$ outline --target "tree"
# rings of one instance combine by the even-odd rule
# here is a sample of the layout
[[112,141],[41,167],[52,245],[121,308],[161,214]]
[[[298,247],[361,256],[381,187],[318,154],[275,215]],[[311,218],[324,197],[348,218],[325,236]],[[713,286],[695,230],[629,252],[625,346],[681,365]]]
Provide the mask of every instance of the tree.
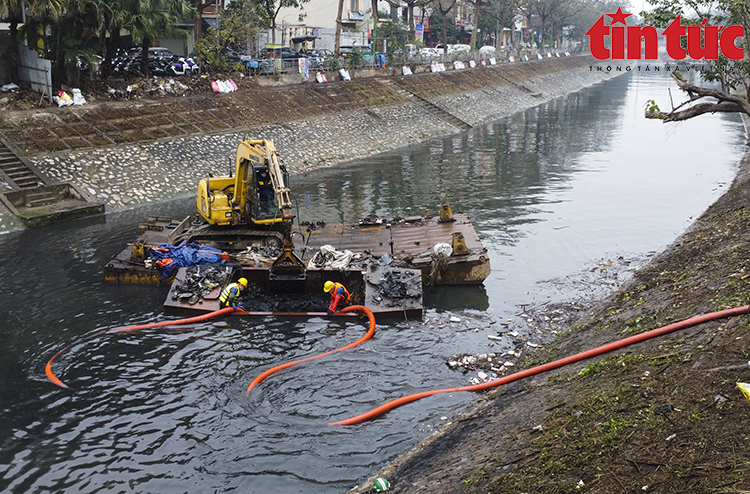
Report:
[[476,51],[476,45],[477,41],[476,37],[480,14],[480,10],[481,6],[486,4],[488,0],[473,0],[472,3],[474,4],[475,10],[473,18],[473,26],[470,45],[472,51]]
[[513,22],[515,17],[520,11],[520,6],[523,0],[490,0],[485,10],[485,14],[496,20],[499,31],[496,41],[496,48],[500,50],[503,38],[502,34],[504,27],[510,27],[512,33],[514,27]]
[[378,35],[378,40],[386,40],[389,53],[401,51],[411,39],[411,33],[407,26],[398,20],[395,20],[389,23],[385,23],[379,28]]
[[141,48],[141,72],[148,77],[148,57],[149,49],[160,35],[165,34],[178,37],[187,37],[187,31],[176,27],[179,20],[193,17],[195,13],[194,7],[186,1],[182,0],[122,0],[125,12],[123,27],[131,33],[134,39],[139,39]]
[[97,0],[76,0],[69,3],[63,14],[55,19],[49,21],[51,25],[51,36],[46,44],[48,57],[53,61],[52,67],[53,85],[58,85],[66,83],[74,87],[80,87],[82,66],[88,67],[94,73],[98,65],[97,55],[100,51],[100,27],[101,23],[100,4]]
[[[266,17],[270,22],[270,27],[272,31],[272,42],[276,44],[276,19],[280,10],[283,8],[301,9],[309,0],[279,0],[278,5],[275,0],[258,0],[258,5],[264,12]],[[302,19],[302,15],[300,15],[300,20]]]
[[585,5],[584,1],[556,0],[530,0],[529,4],[531,11],[538,16],[540,24],[540,31],[544,39],[542,41],[547,41],[553,44],[561,34],[565,21],[584,9]]
[[67,0],[2,0],[0,3],[0,18],[9,19],[10,44],[8,58],[10,62],[10,77],[12,82],[19,83],[18,70],[17,46],[18,44],[18,26],[21,22],[23,18],[23,12],[26,8],[30,14],[34,15],[39,14],[48,15],[52,17],[60,16],[65,11]]
[[[385,0],[392,8],[399,8],[401,5],[406,4],[408,11],[408,24],[409,30],[411,37],[415,37],[415,31],[414,8],[417,6],[424,4],[424,0]],[[379,38],[384,39],[380,35]],[[392,19],[395,21],[396,19]]]
[[[679,71],[675,70],[671,75],[680,90],[686,94],[688,99],[666,111],[661,110],[653,100],[649,101],[645,110],[645,118],[659,119],[665,122],[683,121],[703,114],[721,112],[750,114],[750,63],[748,50],[750,33],[750,5],[744,0],[722,0],[714,12],[712,2],[689,2],[685,7],[671,1],[655,0],[653,4],[658,7],[651,13],[644,13],[644,17],[649,24],[659,27],[663,27],[675,19],[677,15],[682,15],[681,20],[682,25],[699,25],[706,18],[706,24],[720,23],[724,25],[741,25],[744,29],[744,60],[732,60],[720,54],[718,60],[704,60],[705,67],[701,72],[702,78],[709,82],[719,82],[721,89],[708,88],[687,81]],[[690,13],[686,14],[684,7],[690,8]],[[692,18],[690,14],[698,16]]]
[[447,51],[448,37],[447,15],[453,8],[456,4],[457,0],[434,0],[432,4],[435,11],[439,13],[442,26],[443,44],[444,55]]
[[585,34],[595,23],[601,16],[607,13],[615,13],[619,7],[626,12],[632,11],[632,7],[627,2],[623,2],[619,0],[596,0],[598,1],[586,2],[582,9],[577,12],[567,20],[566,26],[571,28],[568,34],[571,39],[583,41]]
[[226,55],[228,48],[244,51],[261,26],[268,25],[268,21],[264,16],[266,12],[258,8],[258,4],[249,0],[235,0],[221,13],[219,25],[216,29],[209,27],[206,36],[195,43],[195,51],[203,61],[207,61],[212,68],[219,70],[225,70],[229,68]]
[[194,39],[197,43],[202,37],[202,32],[203,12],[207,7],[217,5],[215,0],[192,0],[194,1],[193,5],[195,9],[194,24]]

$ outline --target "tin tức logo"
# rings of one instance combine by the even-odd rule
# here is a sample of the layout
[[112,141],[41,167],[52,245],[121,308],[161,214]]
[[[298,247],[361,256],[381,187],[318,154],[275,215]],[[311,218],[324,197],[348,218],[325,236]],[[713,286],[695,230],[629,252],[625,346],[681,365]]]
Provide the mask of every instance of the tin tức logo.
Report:
[[[627,26],[625,19],[632,14],[624,14],[619,6],[616,13],[602,15],[586,33],[590,38],[590,50],[592,55],[599,60],[636,60],[645,59],[658,59],[659,34],[654,26]],[[744,49],[737,46],[737,40],[744,38],[744,27],[739,25],[721,26],[706,25],[706,19],[698,26],[684,26],[681,22],[681,17],[679,14],[660,35],[664,37],[668,56],[679,61],[687,58],[696,59],[717,60],[720,53],[730,59],[741,60],[744,56]],[[681,40],[684,35],[687,39],[686,48],[682,45]],[[605,24],[605,17],[611,17],[610,25]],[[607,48],[606,37],[610,38],[609,48]]]

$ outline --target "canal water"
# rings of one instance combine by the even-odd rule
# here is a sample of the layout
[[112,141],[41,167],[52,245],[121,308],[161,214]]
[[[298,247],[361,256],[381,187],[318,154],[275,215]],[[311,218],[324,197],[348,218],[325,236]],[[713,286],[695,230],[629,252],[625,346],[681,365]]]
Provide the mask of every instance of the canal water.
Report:
[[[664,248],[729,186],[744,148],[744,130],[737,116],[717,115],[673,125],[643,119],[643,107],[648,98],[669,107],[668,87],[678,94],[668,76],[653,73],[627,75],[462,134],[439,139],[339,168],[294,177],[292,186],[302,221],[351,222],[363,217],[392,218],[438,211],[441,201],[470,214],[491,258],[492,272],[482,287],[430,289],[423,321],[380,321],[374,337],[359,347],[275,373],[246,396],[244,390],[257,375],[275,365],[337,348],[361,337],[367,329],[358,320],[344,322],[319,319],[225,318],[174,329],[163,328],[85,338],[111,328],[169,319],[161,310],[167,287],[111,286],[102,283],[102,268],[110,258],[138,236],[137,224],[151,214],[185,217],[193,211],[190,199],[0,237],[0,314],[0,491],[25,494],[54,492],[245,493],[345,492],[468,408],[478,397],[470,393],[440,394],[394,410],[356,426],[331,426],[326,423],[360,414],[390,400],[419,391],[467,384],[470,376],[450,370],[445,362],[453,355],[494,351],[487,336],[513,330],[526,304],[550,303],[567,295],[548,287],[614,259],[643,259]],[[53,370],[70,388],[58,388],[45,378],[44,365],[57,351],[79,340],[55,362]]]

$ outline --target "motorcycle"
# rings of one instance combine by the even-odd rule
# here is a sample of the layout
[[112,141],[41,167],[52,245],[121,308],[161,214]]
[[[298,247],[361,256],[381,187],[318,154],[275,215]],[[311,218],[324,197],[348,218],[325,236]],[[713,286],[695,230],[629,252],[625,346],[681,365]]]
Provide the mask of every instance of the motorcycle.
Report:
[[192,58],[188,58],[180,57],[177,61],[170,63],[170,69],[173,74],[177,75],[196,74],[200,72],[200,67],[194,62]]

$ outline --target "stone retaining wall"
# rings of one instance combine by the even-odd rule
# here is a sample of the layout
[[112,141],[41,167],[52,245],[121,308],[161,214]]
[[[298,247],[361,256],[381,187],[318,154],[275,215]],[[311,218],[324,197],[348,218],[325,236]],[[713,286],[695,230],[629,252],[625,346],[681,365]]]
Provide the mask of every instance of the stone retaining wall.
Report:
[[[613,77],[618,73],[590,70],[595,61],[590,57],[572,57],[568,60],[537,61],[521,64],[469,69],[447,73],[394,77],[395,86],[408,89],[401,95],[394,94],[394,84],[381,83],[385,96],[372,106],[326,113],[321,107],[319,114],[286,121],[231,129],[222,132],[200,133],[148,142],[132,143],[30,156],[31,161],[51,179],[73,183],[107,204],[108,211],[128,209],[147,203],[194,195],[198,181],[210,173],[227,174],[239,140],[248,137],[273,139],[292,175],[363,158],[433,138],[463,131],[423,109],[408,93],[416,94],[473,126],[504,117]],[[7,210],[0,210],[0,234],[20,227]],[[312,86],[302,91],[320,91],[322,86],[331,94],[342,93],[350,87],[338,84]],[[374,83],[370,80],[367,90],[375,95]]]

